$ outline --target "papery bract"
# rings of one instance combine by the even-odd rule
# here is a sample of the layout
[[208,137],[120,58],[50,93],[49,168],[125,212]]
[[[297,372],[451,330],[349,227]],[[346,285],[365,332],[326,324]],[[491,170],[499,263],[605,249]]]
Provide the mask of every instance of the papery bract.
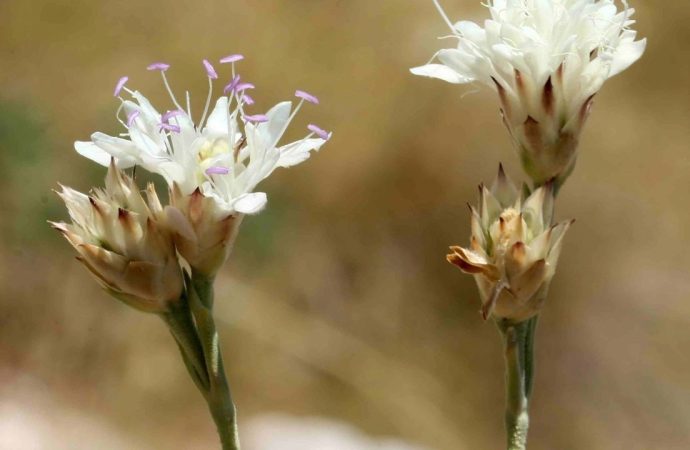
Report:
[[79,254],[77,259],[83,263],[109,293],[131,306],[146,312],[161,313],[167,311],[171,302],[177,302],[183,292],[183,279],[172,237],[160,219],[163,209],[152,187],[148,191],[148,202],[143,199],[135,182],[112,164],[107,173],[105,189],[94,189],[90,196],[64,186],[59,194],[67,206],[72,223],[52,223],[53,227],[61,232]]

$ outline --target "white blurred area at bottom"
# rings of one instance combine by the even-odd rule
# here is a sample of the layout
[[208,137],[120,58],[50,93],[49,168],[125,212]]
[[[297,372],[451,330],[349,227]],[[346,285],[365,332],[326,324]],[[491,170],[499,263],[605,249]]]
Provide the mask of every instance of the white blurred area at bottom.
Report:
[[[56,394],[52,387],[33,377],[10,377],[0,370],[0,450],[148,450],[154,448],[140,436],[132,435],[97,412],[79,407],[73,400]],[[370,437],[349,424],[330,419],[315,417],[298,417],[280,413],[265,413],[240,422],[242,450],[431,450],[395,439]],[[214,435],[190,437],[186,442],[178,441],[176,449],[184,450],[206,450],[216,448],[218,438]]]
[[0,450],[104,450],[145,449],[146,445],[125,434],[116,426],[97,414],[85,412],[52,394],[49,386],[29,377],[6,380],[0,375],[0,381],[5,381],[0,389]]
[[309,417],[301,418],[277,413],[256,416],[247,421],[240,430],[243,450],[394,450],[429,450],[422,447],[410,444],[394,439],[378,439],[367,436],[353,426],[334,420],[316,417]]

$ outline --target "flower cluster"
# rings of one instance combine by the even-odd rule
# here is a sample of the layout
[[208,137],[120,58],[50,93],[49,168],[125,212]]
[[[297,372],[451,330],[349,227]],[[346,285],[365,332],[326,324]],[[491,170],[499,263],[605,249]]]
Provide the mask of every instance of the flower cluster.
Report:
[[[159,71],[175,108],[160,113],[140,92],[127,89],[128,77],[120,78],[113,94],[121,100],[117,118],[126,131],[119,138],[95,132],[89,142],[75,142],[75,149],[82,155],[106,167],[114,157],[119,168],[138,166],[164,177],[171,187],[176,184],[183,194],[190,194],[198,188],[204,196],[213,198],[217,206],[227,213],[255,214],[266,205],[266,194],[253,190],[278,167],[291,167],[308,159],[311,151],[319,150],[331,134],[312,124],[308,126],[309,134],[301,140],[283,145],[279,144],[290,123],[305,102],[319,104],[315,96],[299,90],[294,94],[300,101],[294,109],[291,101],[280,102],[265,114],[250,114],[245,110],[255,102],[247,92],[255,87],[252,83],[244,82],[235,71],[235,63],[243,59],[242,55],[233,55],[220,59],[221,63],[232,65],[232,78],[210,112],[214,81],[219,75],[208,60],[202,61],[210,84],[204,110],[198,122],[194,123],[188,94],[184,109],[171,89],[166,74],[170,66],[164,63],[155,63],[148,66],[148,71]],[[131,96],[132,100],[122,98],[123,91]]]
[[482,26],[470,21],[450,22],[437,1],[434,0],[458,42],[457,47],[439,50],[433,57],[439,61],[412,69],[412,73],[458,84],[478,82],[498,92],[502,116],[517,149],[526,172],[538,185],[556,177],[560,182],[567,177],[574,167],[580,133],[589,113],[593,98],[607,79],[623,71],[640,58],[645,50],[646,40],[636,40],[636,32],[632,30],[634,10],[623,0],[624,10],[619,10],[613,0],[492,0],[487,4],[490,16]]
[[555,272],[564,236],[572,222],[564,222],[551,226],[553,205],[553,193],[551,183],[543,186],[530,193],[527,185],[519,192],[500,166],[498,177],[490,189],[480,185],[479,211],[470,205],[471,214],[472,234],[469,248],[453,246],[447,259],[466,273],[474,275],[482,298],[482,314],[485,319],[491,316],[516,322],[527,320],[538,313],[545,299],[550,282]]
[[[65,187],[60,194],[70,213],[72,224],[54,223],[80,254],[79,258],[109,291],[124,301],[146,311],[161,312],[167,303],[180,297],[183,287],[183,275],[178,257],[182,257],[193,270],[212,278],[228,257],[243,216],[261,211],[267,202],[266,193],[255,191],[256,186],[277,168],[294,166],[306,160],[330,138],[331,134],[313,124],[307,126],[309,133],[303,139],[285,144],[279,143],[303,103],[320,104],[315,96],[300,90],[294,93],[299,102],[294,109],[291,101],[280,102],[265,114],[251,114],[246,110],[255,103],[248,91],[255,88],[253,84],[242,80],[234,65],[244,57],[239,54],[221,58],[220,63],[231,65],[232,76],[212,109],[213,85],[219,75],[208,60],[202,61],[209,83],[209,92],[199,122],[194,122],[188,93],[184,109],[172,91],[166,73],[170,66],[164,63],[152,63],[147,70],[160,72],[174,107],[161,113],[142,94],[127,87],[128,77],[121,77],[113,93],[120,101],[117,118],[125,130],[118,137],[95,132],[89,142],[75,142],[77,153],[109,168],[105,190],[95,189],[90,196]],[[144,201],[134,181],[121,171],[133,167],[141,167],[164,178],[168,184],[170,204],[162,205],[152,185],[147,188],[148,203]],[[122,98],[126,92],[132,99]]]

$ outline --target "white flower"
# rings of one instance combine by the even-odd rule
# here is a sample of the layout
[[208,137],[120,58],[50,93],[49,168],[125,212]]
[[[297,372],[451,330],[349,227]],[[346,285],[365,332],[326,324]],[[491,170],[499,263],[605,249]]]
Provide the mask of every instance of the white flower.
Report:
[[183,289],[183,279],[172,237],[161,220],[163,209],[151,184],[147,190],[148,202],[144,201],[134,181],[117,169],[113,163],[108,170],[105,189],[94,189],[90,196],[64,186],[59,194],[67,206],[72,223],[52,223],[53,227],[61,232],[79,253],[78,260],[83,263],[109,293],[131,306],[146,312],[165,312],[170,302],[178,301]]
[[[330,134],[312,125],[308,136],[298,141],[283,145],[278,144],[303,102],[318,103],[316,98],[302,91],[295,92],[300,101],[296,108],[288,101],[277,104],[265,114],[248,114],[245,109],[255,101],[245,92],[255,87],[250,83],[243,83],[235,72],[234,63],[242,59],[242,55],[232,55],[222,59],[220,63],[232,63],[233,78],[206,119],[212,96],[213,81],[219,76],[207,60],[202,61],[209,79],[209,92],[205,108],[198,123],[193,121],[188,95],[184,109],[173,94],[165,74],[169,67],[166,63],[154,63],[147,68],[160,72],[174,105],[172,110],[161,113],[138,91],[132,91],[125,87],[128,77],[120,78],[114,93],[122,101],[117,117],[126,130],[118,138],[101,133],[93,133],[90,142],[75,142],[75,149],[82,155],[102,165],[108,165],[112,156],[120,168],[140,166],[151,172],[161,174],[171,187],[176,184],[185,195],[199,189],[204,196],[214,199],[218,207],[228,215],[236,213],[251,214],[259,212],[267,201],[265,192],[253,192],[257,185],[277,168],[294,166],[309,158],[311,151],[317,150],[330,138]],[[131,95],[132,100],[126,100],[119,96],[124,91]],[[127,117],[120,120],[122,110]]]
[[613,0],[491,0],[487,6],[491,17],[481,26],[471,21],[462,21],[452,24],[439,5],[438,0],[434,0],[458,42],[458,47],[440,50],[434,57],[438,62],[411,69],[414,74],[436,78],[457,84],[478,82],[498,91],[504,120],[519,151],[528,174],[539,184],[555,177],[565,177],[574,166],[579,135],[589,111],[593,97],[607,79],[623,71],[640,58],[646,47],[646,39],[636,41],[636,32],[630,28],[634,11],[623,1],[624,8],[620,12]]
[[530,193],[525,185],[520,193],[501,169],[491,191],[482,185],[480,189],[479,212],[471,206],[472,234],[470,248],[451,247],[452,254],[447,255],[448,261],[457,266],[464,272],[474,275],[482,297],[482,313],[485,319],[492,316],[517,322],[526,320],[538,313],[545,299],[550,282],[555,272],[564,236],[573,221],[551,225],[553,205],[552,184],[547,184]]

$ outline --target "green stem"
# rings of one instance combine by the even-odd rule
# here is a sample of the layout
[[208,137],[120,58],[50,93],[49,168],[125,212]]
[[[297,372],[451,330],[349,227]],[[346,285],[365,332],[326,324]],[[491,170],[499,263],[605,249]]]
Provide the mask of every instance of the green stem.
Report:
[[527,321],[527,325],[526,336],[523,347],[523,360],[525,375],[525,393],[528,400],[531,398],[534,376],[534,353],[536,328],[538,321],[538,316],[535,316]]
[[206,369],[206,364],[204,358],[203,349],[196,330],[187,301],[184,297],[180,303],[181,304],[173,305],[168,312],[161,314],[161,317],[168,327],[177,344],[186,367],[196,386],[205,397],[209,387],[209,378]]
[[190,305],[195,320],[202,346],[206,366],[206,370],[209,375],[209,389],[207,399],[208,406],[217,428],[223,450],[240,450],[236,411],[225,372],[219,341],[212,310],[213,304],[213,279],[193,271],[190,291]]
[[498,325],[504,340],[504,352],[506,367],[506,406],[505,421],[507,433],[507,450],[526,450],[528,429],[529,425],[528,400],[526,393],[524,355],[524,348],[528,333],[529,321],[515,324],[500,321]]

